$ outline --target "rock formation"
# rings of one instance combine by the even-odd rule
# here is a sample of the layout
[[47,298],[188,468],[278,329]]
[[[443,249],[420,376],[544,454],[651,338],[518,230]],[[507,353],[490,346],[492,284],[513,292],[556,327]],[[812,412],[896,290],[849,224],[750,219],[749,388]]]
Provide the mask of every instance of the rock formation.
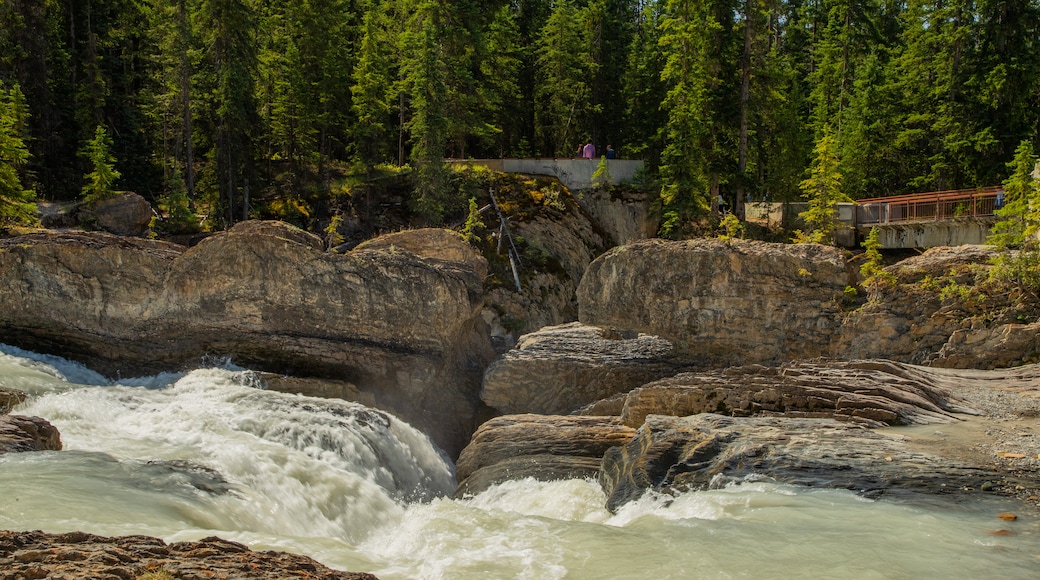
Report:
[[[480,312],[483,303],[481,273],[472,267],[483,259],[475,255],[463,261],[426,259],[405,251],[360,250],[344,255],[325,253],[320,238],[279,222],[243,222],[188,249],[173,244],[94,233],[41,233],[0,240],[0,274],[10,290],[0,295],[0,331],[8,342],[37,351],[57,353],[81,361],[106,374],[141,374],[196,365],[203,356],[226,356],[242,366],[281,373],[331,378],[350,382],[375,395],[378,402],[426,432],[451,455],[458,454],[475,427],[473,421],[481,406],[478,396],[480,376],[492,353]],[[456,238],[455,244],[467,251],[467,246]]]
[[[873,429],[878,426],[916,424],[952,424],[986,420],[982,414],[994,409],[978,407],[1008,386],[1022,393],[1040,390],[1036,367],[996,372],[935,369],[882,360],[852,361],[815,360],[770,367],[755,365],[712,371],[689,372],[653,382],[585,408],[582,416],[508,415],[483,424],[459,459],[460,493],[473,493],[502,480],[527,478],[556,479],[587,475],[598,453],[603,457],[599,477],[613,509],[651,489],[662,491],[703,488],[753,477],[794,484],[851,489],[870,495],[910,492],[949,493],[991,482],[990,488],[1014,477],[1031,478],[1028,465],[995,472],[988,454],[974,454],[971,461],[948,456],[940,457],[914,449],[905,438]],[[1040,407],[1036,401],[1022,412],[1035,413]],[[617,445],[604,451],[607,441]]]
[[977,413],[934,384],[927,374],[910,367],[886,361],[819,361],[792,363],[778,367],[745,366],[716,371],[680,374],[636,388],[626,395],[620,417],[625,425],[639,427],[650,413],[683,417],[704,413],[715,413],[740,417],[762,415],[808,418],[831,418],[843,421],[857,421],[869,426],[945,423],[957,420],[953,413]]
[[20,404],[26,400],[27,396],[23,391],[8,389],[0,387],[0,415],[6,415],[16,406]]
[[669,340],[693,362],[717,368],[737,364],[757,363],[768,364],[821,356],[821,345],[828,345],[840,330],[843,290],[854,281],[839,249],[817,245],[786,245],[736,240],[695,240],[676,242],[650,240],[614,249],[592,262],[578,289],[579,320],[586,324],[651,334]]
[[474,435],[472,440],[458,460],[456,471],[459,483],[455,496],[478,493],[492,485],[506,481],[530,477],[543,480],[595,477],[599,470],[602,456],[609,448],[627,443],[635,434],[635,429],[623,426],[617,418],[537,415],[527,414],[498,417],[483,424]]
[[631,333],[627,335],[577,323],[542,328],[536,332],[522,336],[515,347],[496,360],[485,372],[481,397],[488,405],[505,414],[530,413],[553,414],[567,414],[584,405],[621,393],[661,377],[671,376],[683,369],[670,342],[661,338]]
[[607,507],[612,510],[639,497],[648,490],[667,491],[697,490],[752,478],[764,478],[781,483],[848,489],[873,497],[890,493],[952,493],[967,488],[976,489],[994,475],[991,471],[910,451],[903,438],[871,430],[862,425],[825,419],[799,419],[787,417],[729,417],[713,414],[701,414],[688,417],[649,416],[635,438],[625,446],[611,449],[605,456],[599,480],[607,495]]
[[15,415],[0,415],[0,455],[17,452],[46,451],[57,451],[62,449],[62,443],[57,428],[45,420],[39,417],[27,417]]
[[129,236],[143,236],[147,234],[153,215],[153,210],[147,200],[135,193],[122,193],[107,199],[79,207],[78,222],[92,226],[104,231],[118,235]]
[[[954,368],[996,369],[1040,362],[1040,323],[1035,322],[1036,311],[1021,313],[1022,317],[1034,321],[1028,324],[1020,322],[1005,296],[996,296],[993,303],[986,304],[984,297],[962,297],[954,291],[944,299],[942,290],[960,287],[965,290],[973,289],[978,279],[985,279],[997,250],[990,246],[967,245],[934,248],[886,268],[895,278],[894,286],[881,288],[877,297],[848,315],[835,345],[834,355],[849,358],[883,357],[911,363]],[[971,307],[972,300],[982,302]],[[981,288],[984,295],[989,289]]]
[[288,578],[307,580],[375,580],[375,576],[364,573],[344,572],[333,570],[306,556],[274,551],[256,552],[238,543],[211,536],[196,542],[177,542],[168,544],[159,539],[145,536],[105,537],[78,532],[58,534],[0,531],[0,577],[7,579],[54,578],[140,578],[151,571],[158,578],[167,577],[183,579],[226,578],[258,580],[281,580]]

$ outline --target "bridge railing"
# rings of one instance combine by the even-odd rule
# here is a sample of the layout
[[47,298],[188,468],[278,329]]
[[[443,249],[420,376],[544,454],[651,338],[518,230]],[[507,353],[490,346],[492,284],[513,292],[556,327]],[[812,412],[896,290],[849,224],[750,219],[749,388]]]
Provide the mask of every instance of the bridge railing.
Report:
[[999,206],[1003,199],[1003,189],[1000,185],[970,189],[945,191],[857,200],[857,225],[881,225],[913,222],[940,221],[967,218],[990,217]]

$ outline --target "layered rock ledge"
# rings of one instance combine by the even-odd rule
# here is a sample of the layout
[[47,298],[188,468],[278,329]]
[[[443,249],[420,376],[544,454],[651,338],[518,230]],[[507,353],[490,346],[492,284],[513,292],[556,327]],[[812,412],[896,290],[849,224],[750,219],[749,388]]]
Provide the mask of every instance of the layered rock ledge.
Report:
[[174,244],[95,233],[40,233],[0,240],[0,276],[8,287],[0,295],[0,331],[6,342],[36,351],[54,353],[81,361],[109,376],[143,374],[197,365],[205,357],[229,357],[237,365],[284,374],[331,378],[352,383],[375,396],[378,403],[426,432],[452,456],[458,453],[475,427],[481,372],[493,355],[480,311],[483,304],[481,258],[455,235],[452,243],[440,231],[430,231],[420,247],[455,243],[463,261],[424,257],[402,250],[362,249],[343,255],[324,252],[321,239],[283,223],[242,222],[229,231],[211,236],[189,249]]
[[[588,476],[597,456],[601,458],[598,476],[612,510],[650,490],[662,492],[705,488],[755,478],[800,485],[849,489],[872,497],[902,493],[961,494],[989,491],[1028,498],[1040,493],[1036,484],[1040,466],[1040,434],[1030,430],[1040,412],[1040,366],[994,371],[959,371],[930,368],[882,360],[854,361],[816,361],[769,367],[754,365],[717,371],[678,374],[588,406],[584,416],[509,415],[484,424],[459,459],[460,493],[472,493],[499,481],[529,477],[546,480]],[[896,431],[889,426],[929,426],[931,431]],[[997,424],[1007,420],[1023,422],[1001,432]]]
[[168,544],[159,539],[145,536],[105,537],[78,532],[49,534],[38,531],[28,532],[0,531],[0,578],[15,580],[35,578],[92,579],[102,578],[137,579],[150,572],[158,574],[164,570],[170,577],[185,580],[220,578],[260,580],[283,580],[287,578],[306,580],[376,580],[375,576],[365,573],[344,572],[331,569],[306,556],[274,551],[255,552],[241,544],[211,536],[196,542],[177,542]]

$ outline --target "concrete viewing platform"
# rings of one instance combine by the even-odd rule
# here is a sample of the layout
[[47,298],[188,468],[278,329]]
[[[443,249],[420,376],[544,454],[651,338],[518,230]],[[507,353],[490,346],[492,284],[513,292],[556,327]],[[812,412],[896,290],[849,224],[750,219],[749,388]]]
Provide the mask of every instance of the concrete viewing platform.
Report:
[[[464,165],[469,164],[483,166],[495,171],[533,175],[552,176],[558,178],[563,185],[573,191],[593,188],[593,176],[600,163],[601,159],[543,158],[517,159],[513,158],[501,158],[499,159],[447,159],[446,162],[456,165]],[[616,184],[633,180],[644,166],[642,160],[606,159],[609,183]]]

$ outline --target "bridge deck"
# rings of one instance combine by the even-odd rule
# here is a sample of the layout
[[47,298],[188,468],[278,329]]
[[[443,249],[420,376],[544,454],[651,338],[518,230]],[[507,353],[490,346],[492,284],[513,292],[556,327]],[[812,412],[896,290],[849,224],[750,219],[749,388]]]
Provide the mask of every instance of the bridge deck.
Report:
[[969,218],[992,217],[1003,200],[1003,186],[992,186],[971,189],[943,191],[858,200],[856,225],[862,226],[896,224],[912,222],[930,222]]

